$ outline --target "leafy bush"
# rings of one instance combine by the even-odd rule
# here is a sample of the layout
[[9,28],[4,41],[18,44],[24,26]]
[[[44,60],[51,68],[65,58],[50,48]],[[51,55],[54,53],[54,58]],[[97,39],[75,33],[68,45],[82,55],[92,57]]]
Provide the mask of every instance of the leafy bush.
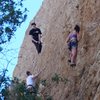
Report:
[[52,81],[56,82],[58,84],[60,80],[60,79],[59,75],[55,73],[53,77],[52,76]]
[[3,89],[2,94],[4,96],[5,100],[42,100],[41,96],[37,96],[37,94],[31,93],[27,90],[24,82],[21,82],[15,78],[16,79],[12,81],[10,86],[8,87],[10,88],[7,88]]
[[69,79],[63,78],[61,76],[56,73],[55,73],[53,77],[51,78],[53,82],[57,82],[55,83],[59,84],[59,82],[64,82],[64,84],[66,84],[68,80]]

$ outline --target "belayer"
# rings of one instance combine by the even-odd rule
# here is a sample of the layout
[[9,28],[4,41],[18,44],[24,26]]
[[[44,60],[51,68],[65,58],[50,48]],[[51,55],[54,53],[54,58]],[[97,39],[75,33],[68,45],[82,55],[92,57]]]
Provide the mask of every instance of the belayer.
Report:
[[76,60],[77,56],[78,46],[79,36],[80,28],[77,24],[74,28],[74,31],[69,34],[67,38],[68,47],[70,54],[70,59],[69,57],[68,61],[70,64],[70,66],[73,66],[71,67],[76,66]]
[[33,73],[32,75],[30,71],[26,71],[26,76],[27,74],[26,81],[26,85],[27,91],[31,93],[35,93],[36,94],[37,93],[36,84],[36,80],[41,73],[42,72],[43,72],[46,67],[43,68],[43,69],[36,74],[33,75]]
[[30,24],[34,27],[30,30],[29,35],[32,35],[33,40],[32,41],[34,44],[37,50],[38,54],[41,53],[42,48],[41,37],[42,34],[40,29],[36,27],[36,23],[34,23]]

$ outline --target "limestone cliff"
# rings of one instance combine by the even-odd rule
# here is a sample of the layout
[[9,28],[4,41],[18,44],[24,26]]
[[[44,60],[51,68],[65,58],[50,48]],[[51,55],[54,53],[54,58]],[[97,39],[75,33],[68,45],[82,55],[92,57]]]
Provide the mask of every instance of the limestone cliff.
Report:
[[[47,88],[48,93],[53,97],[53,100],[100,100],[100,0],[44,0],[43,4],[41,8],[36,16],[33,20],[34,21],[35,20],[37,24],[38,27],[40,27],[43,34],[42,36],[43,48],[41,54],[38,55],[34,45],[31,41],[32,39],[30,35],[29,37],[29,30],[31,29],[31,25],[27,30],[26,33],[19,55],[18,63],[14,71],[14,76],[17,76],[18,78],[25,79],[25,71],[30,70],[33,74],[40,70],[45,66],[47,68],[41,73],[40,78],[41,79],[47,79],[49,85]],[[80,31],[81,39],[79,43],[77,62],[77,66],[75,68],[71,68],[68,64],[67,62],[68,58],[68,53],[66,41],[66,38],[70,30],[71,31],[72,31],[75,24],[79,24],[81,28],[81,33]],[[59,74],[63,77],[67,78],[68,82],[65,84],[61,81],[58,85],[53,83],[51,79],[52,77],[55,73]]]

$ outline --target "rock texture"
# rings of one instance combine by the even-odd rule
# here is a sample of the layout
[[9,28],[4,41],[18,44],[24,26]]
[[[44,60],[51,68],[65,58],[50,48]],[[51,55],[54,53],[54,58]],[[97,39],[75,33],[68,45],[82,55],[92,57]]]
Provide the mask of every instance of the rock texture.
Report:
[[[49,84],[46,89],[45,91],[48,91],[48,94],[52,96],[54,100],[100,100],[100,0],[44,0],[43,4],[41,8],[36,16],[32,21],[36,20],[37,26],[41,28],[43,34],[42,36],[43,48],[41,54],[38,55],[34,45],[33,45],[31,41],[32,39],[30,35],[29,37],[29,31],[31,28],[30,24],[26,32],[26,33],[19,55],[18,63],[14,71],[14,76],[15,76],[21,79],[25,79],[25,73],[28,69],[29,70],[34,74],[36,73],[44,67],[46,67],[46,69],[40,74],[39,78],[42,79],[47,79],[47,83]],[[70,30],[71,31],[72,31],[75,24],[79,24],[81,28],[81,32],[80,33],[81,39],[79,43],[77,62],[77,66],[75,68],[71,68],[68,64],[67,62],[68,58],[68,53],[66,41],[66,38]],[[58,84],[53,83],[51,79],[54,75],[55,73],[59,74],[63,77],[68,79],[68,81],[65,85],[62,81]]]

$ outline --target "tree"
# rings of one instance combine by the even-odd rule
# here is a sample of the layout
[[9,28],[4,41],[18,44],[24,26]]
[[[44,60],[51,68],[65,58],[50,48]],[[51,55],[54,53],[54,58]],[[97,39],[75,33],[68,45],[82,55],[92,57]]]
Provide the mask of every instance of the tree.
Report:
[[14,34],[14,33],[17,29],[17,27],[18,27],[26,20],[27,16],[26,11],[27,13],[27,9],[25,8],[23,8],[23,3],[22,5],[23,0],[15,0],[17,1],[13,0],[0,0],[0,44],[6,43],[6,42],[11,40],[11,39]]
[[[2,98],[3,96],[4,100],[42,100],[42,97],[37,95],[38,94],[30,93],[26,88],[26,86],[24,81],[20,81],[19,79],[15,77],[13,80],[9,80],[10,84],[4,88],[3,88],[1,92],[2,96],[0,98]],[[3,81],[5,82],[6,85],[7,83],[6,84],[7,80]]]

